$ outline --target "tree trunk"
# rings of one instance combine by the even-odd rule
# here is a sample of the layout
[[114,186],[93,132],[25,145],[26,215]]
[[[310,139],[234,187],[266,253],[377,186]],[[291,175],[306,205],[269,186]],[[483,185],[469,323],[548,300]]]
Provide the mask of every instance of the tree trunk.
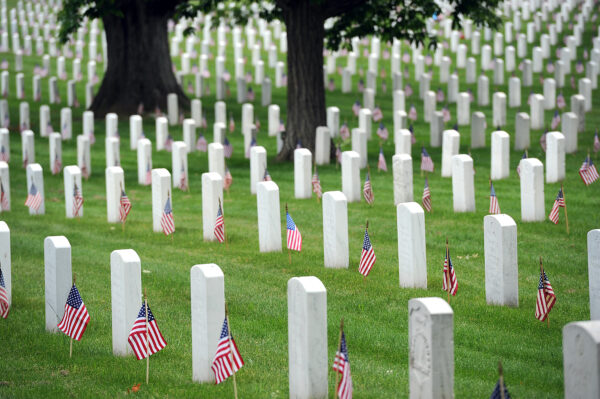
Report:
[[288,83],[287,90],[287,120],[285,136],[282,151],[277,155],[277,160],[288,160],[292,158],[294,150],[299,142],[314,154],[315,144],[316,128],[326,124],[326,116],[324,82],[323,75],[323,59],[324,19],[319,2],[307,0],[290,1],[284,12],[288,43],[287,62]]
[[102,19],[106,33],[108,57],[108,65],[103,80],[90,108],[98,118],[109,112],[127,115],[136,114],[141,103],[146,111],[154,111],[156,107],[165,110],[168,93],[178,93],[180,107],[189,108],[189,101],[176,80],[173,70],[169,49],[167,22],[174,12],[175,3],[170,1],[155,1],[135,0],[122,3],[122,16],[108,15]]

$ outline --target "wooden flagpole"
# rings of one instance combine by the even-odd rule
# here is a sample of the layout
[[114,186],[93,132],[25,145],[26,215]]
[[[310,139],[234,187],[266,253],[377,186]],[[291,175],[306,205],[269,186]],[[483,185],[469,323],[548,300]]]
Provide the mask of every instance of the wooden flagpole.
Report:
[[147,359],[146,366],[146,384],[150,383],[149,382],[149,360],[150,356],[149,351],[149,333],[148,312],[148,306],[146,289],[144,289],[144,303],[145,307],[146,323],[146,361]]
[[227,331],[229,343],[230,351],[230,357],[231,365],[233,373],[232,373],[234,385],[234,398],[236,399],[238,398],[237,391],[236,374],[235,365],[233,357],[233,348],[230,325],[229,323],[228,310],[227,303],[225,303],[225,313],[227,321]]
[[[368,235],[368,230],[369,222],[367,218],[366,223],[365,231],[367,232]],[[363,283],[366,283],[366,275],[363,275]]]
[[[292,262],[291,251],[289,247],[290,246],[287,246],[288,248],[289,263],[291,266]],[[287,232],[287,224],[288,206],[286,202],[285,206],[286,214],[286,234]]]
[[450,273],[450,262],[448,258],[449,252],[448,244],[448,240],[446,236],[446,260],[448,263],[447,271],[445,273],[444,279],[448,280],[447,281],[447,295],[448,303],[449,305],[451,301],[450,292],[450,286],[451,282]]
[[[72,358],[73,340],[72,336],[70,339],[70,346],[69,353],[69,357]],[[73,285],[75,285],[76,278],[76,274],[74,273],[73,272],[73,277],[72,282],[73,280]]]
[[506,399],[505,396],[504,382],[503,373],[503,369],[501,360],[499,360],[498,365],[499,378],[500,386],[500,395],[501,399]]
[[561,190],[562,192],[565,211],[566,230],[568,235],[570,233],[569,226],[567,210],[566,199],[565,193],[563,188],[563,184],[561,182]]
[[[540,269],[541,277],[543,280],[544,273],[543,265],[542,261],[542,257],[540,255]],[[546,316],[547,324],[548,329],[549,327],[549,312]],[[545,282],[544,279],[542,282],[544,286],[544,291],[545,289]],[[545,296],[545,291],[544,294]]]
[[[371,179],[372,175],[370,171],[370,167],[367,163],[367,171],[369,178],[371,181],[371,193],[373,193],[373,183]],[[371,207],[373,207],[373,203],[372,203],[368,205]]]
[[[341,319],[338,346],[338,351],[341,352],[341,342],[343,331],[344,324],[344,320],[343,318]],[[336,370],[335,375],[335,379],[334,394],[334,398],[336,397],[337,393],[337,388],[339,381],[339,374]],[[336,353],[336,357],[337,359],[337,355]],[[334,359],[334,363],[335,365],[335,361]]]

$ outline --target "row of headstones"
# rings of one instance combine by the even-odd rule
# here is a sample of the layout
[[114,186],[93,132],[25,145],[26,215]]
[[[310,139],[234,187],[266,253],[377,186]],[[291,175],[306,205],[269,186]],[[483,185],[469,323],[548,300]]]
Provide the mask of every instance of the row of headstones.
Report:
[[[327,290],[318,278],[310,276],[290,278],[287,286],[288,308],[288,346],[294,349],[289,351],[289,388],[291,397],[305,398],[328,397]],[[449,304],[439,297],[410,299],[408,303],[409,373],[409,393],[411,398],[420,397],[424,394],[430,397],[454,396],[454,362],[453,311]],[[213,382],[214,376],[211,367],[225,311],[224,273],[215,263],[192,266],[190,274],[191,292],[192,356],[193,380],[197,382]],[[600,335],[600,320],[568,323],[563,329],[563,352],[565,397],[597,397],[600,393],[597,371],[600,367]],[[124,356],[132,353],[127,341],[129,331],[137,316],[142,292],[141,261],[134,249],[112,251],[111,256],[111,286],[113,355]],[[72,282],[71,245],[65,236],[46,238],[44,243],[46,331],[56,332]],[[502,228],[490,237],[506,243],[505,252],[516,252],[516,226],[511,227],[504,224],[506,215],[486,216],[486,229],[494,223]],[[6,223],[0,221],[0,254],[10,304],[12,300],[10,249],[10,232]],[[588,244],[595,244],[589,251],[599,252],[600,230],[593,230],[588,235]],[[498,286],[496,282],[514,278],[510,271],[502,269],[490,285]],[[600,268],[599,256],[591,257],[590,270]],[[596,289],[593,311],[600,308]],[[486,261],[489,243],[486,238]],[[488,279],[488,270],[486,262],[486,287]]]

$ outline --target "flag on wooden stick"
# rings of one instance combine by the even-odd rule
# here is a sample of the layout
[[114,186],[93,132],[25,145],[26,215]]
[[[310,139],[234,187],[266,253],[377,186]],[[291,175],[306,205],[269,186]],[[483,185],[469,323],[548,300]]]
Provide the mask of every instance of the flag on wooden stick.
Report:
[[27,198],[25,202],[25,206],[27,206],[31,209],[37,212],[38,211],[40,207],[42,202],[42,198],[40,193],[35,185],[32,181],[31,185]]
[[214,234],[217,239],[221,244],[225,241],[225,228],[223,215],[220,198],[219,200],[218,209],[215,224],[214,230]]
[[566,206],[564,199],[562,187],[559,191],[555,200],[552,208],[549,215],[549,219],[555,224],[558,224],[559,218],[559,211],[560,207],[561,207],[565,208]]
[[287,249],[294,250],[300,252],[302,248],[302,237],[300,232],[289,213],[286,208],[287,237]]
[[586,186],[591,184],[596,181],[600,177],[596,168],[591,158],[588,153],[588,155],[579,170],[579,174],[581,178]]
[[164,234],[167,236],[175,232],[175,228],[174,221],[171,204],[171,199],[169,194],[166,202],[160,222]]
[[0,266],[0,316],[5,319],[6,319],[9,313],[10,308],[8,298],[8,294],[6,288],[2,270],[1,265]]
[[215,375],[215,384],[218,384],[224,381],[238,371],[244,364],[244,362],[238,349],[234,339],[230,332],[229,327],[228,318],[226,315],[217,346],[217,350],[211,367]]
[[448,247],[446,249],[446,254],[443,267],[443,273],[444,277],[443,282],[443,290],[454,296],[456,295],[458,284],[456,274],[453,266],[451,260]]
[[77,288],[75,284],[73,284],[68,296],[64,309],[64,314],[62,319],[57,328],[60,330],[72,339],[79,341],[86,329],[90,319],[89,314]]
[[422,198],[422,202],[423,208],[429,212],[431,212],[432,208],[431,195],[428,183],[428,179],[426,177],[425,182],[425,184],[423,193]]
[[492,214],[501,214],[500,209],[498,201],[493,184],[490,180],[490,198],[489,213]]
[[369,173],[370,172],[367,172],[363,190],[363,195],[366,201],[369,205],[372,205],[374,201],[374,195],[372,189]]
[[376,255],[375,255],[373,246],[372,246],[368,232],[368,221],[365,231],[360,261],[359,262],[359,273],[366,277],[370,272],[376,260]]
[[123,188],[121,188],[120,205],[120,211],[119,213],[121,223],[125,223],[132,206],[130,201]]
[[335,356],[333,367],[333,370],[340,374],[341,378],[336,388],[336,392],[339,399],[351,399],[353,392],[352,380],[346,340],[345,335],[342,328],[341,335],[340,344]]
[[80,216],[80,212],[83,205],[84,201],[81,191],[78,187],[76,182],[74,180],[73,201],[73,216],[78,217]]
[[538,285],[538,289],[536,302],[536,306],[535,317],[541,321],[545,321],[549,313],[556,302],[556,298],[555,294],[541,263],[541,258],[540,261],[540,277]]
[[144,301],[136,319],[129,334],[128,341],[137,359],[140,360],[145,358],[163,349],[167,344],[161,332],[158,327],[156,320],[146,301]]

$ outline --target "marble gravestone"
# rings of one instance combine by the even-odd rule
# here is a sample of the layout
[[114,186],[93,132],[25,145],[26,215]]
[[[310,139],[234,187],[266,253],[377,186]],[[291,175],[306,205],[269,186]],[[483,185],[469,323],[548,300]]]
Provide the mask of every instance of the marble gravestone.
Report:
[[164,232],[160,222],[164,211],[167,200],[169,197],[171,200],[171,206],[173,209],[173,199],[171,193],[171,175],[167,169],[163,168],[156,169],[153,169],[151,173],[152,185],[152,207],[153,229],[154,232]]
[[469,155],[461,154],[452,157],[452,178],[453,200],[454,212],[475,212],[474,180],[473,160]]
[[324,251],[324,264],[326,268],[348,268],[349,264],[348,220],[348,202],[345,195],[340,191],[331,191],[323,193],[323,229]]
[[505,131],[493,131],[491,138],[491,169],[490,178],[493,180],[497,180],[509,177],[510,140],[510,136]]
[[6,222],[0,220],[0,267],[2,271],[5,285],[7,300],[9,304],[9,308],[12,304],[12,262],[11,253],[10,230]]
[[289,397],[299,399],[326,399],[328,395],[327,320],[327,294],[325,286],[318,278],[310,276],[308,277],[295,277],[290,279],[287,286],[288,306],[288,341],[289,363]]
[[407,288],[427,288],[427,270],[425,236],[425,227],[424,212],[420,205],[415,202],[406,202],[397,204],[397,224],[398,246],[399,276],[400,287]]
[[452,177],[452,157],[458,154],[459,147],[460,141],[460,134],[455,130],[446,130],[443,132],[442,153],[442,164],[441,173],[442,177]]
[[84,210],[83,203],[81,206],[77,214],[75,214],[74,197],[74,185],[76,185],[79,192],[83,197],[82,179],[82,175],[78,166],[72,165],[64,167],[64,185],[66,218],[82,217]]
[[559,132],[549,132],[546,136],[547,147],[546,154],[546,183],[555,183],[564,180],[565,176],[565,138],[563,134]]
[[354,151],[344,151],[342,154],[342,164],[341,168],[342,172],[342,191],[349,202],[360,202],[361,198],[360,164],[360,155]]
[[595,229],[587,233],[588,270],[589,289],[590,315],[590,320],[600,320],[600,229]]
[[260,252],[280,252],[282,248],[280,213],[280,209],[279,188],[275,182],[271,181],[257,183],[257,213],[259,237],[259,246]]
[[544,221],[546,217],[544,201],[544,166],[537,158],[528,158],[520,160],[520,169],[521,173],[520,178],[521,202],[521,217],[523,222]]
[[312,160],[312,154],[307,148],[299,148],[294,151],[294,188],[295,198],[300,199],[304,199],[311,198],[312,194],[312,186],[311,182],[312,176],[311,172]]
[[519,303],[518,296],[518,268],[517,245],[517,227],[515,222],[509,215],[503,214],[498,215],[488,215],[484,217],[484,239],[486,300],[488,304],[511,306],[518,307]]
[[397,154],[392,157],[393,171],[393,180],[394,204],[397,205],[400,203],[413,201],[413,181],[412,158],[410,155],[404,154]]
[[31,163],[27,165],[26,173],[27,189],[27,194],[30,190],[33,183],[34,184],[41,197],[41,203],[37,211],[32,207],[29,208],[29,215],[41,215],[45,214],[45,199],[44,184],[43,171],[42,166],[36,163],[32,164]]
[[562,332],[562,344],[564,379],[564,395],[565,399],[581,398],[600,398],[600,321],[594,320],[592,321],[584,321],[572,322],[564,326]]
[[202,210],[203,232],[203,237],[204,241],[216,241],[216,237],[214,231],[217,214],[220,201],[223,213],[224,212],[223,203],[223,179],[218,173],[212,172],[202,173]]
[[72,283],[71,246],[68,240],[65,236],[51,236],[44,239],[44,264],[45,286],[45,319],[46,331],[51,332],[58,332],[58,325],[62,319],[65,305]]

